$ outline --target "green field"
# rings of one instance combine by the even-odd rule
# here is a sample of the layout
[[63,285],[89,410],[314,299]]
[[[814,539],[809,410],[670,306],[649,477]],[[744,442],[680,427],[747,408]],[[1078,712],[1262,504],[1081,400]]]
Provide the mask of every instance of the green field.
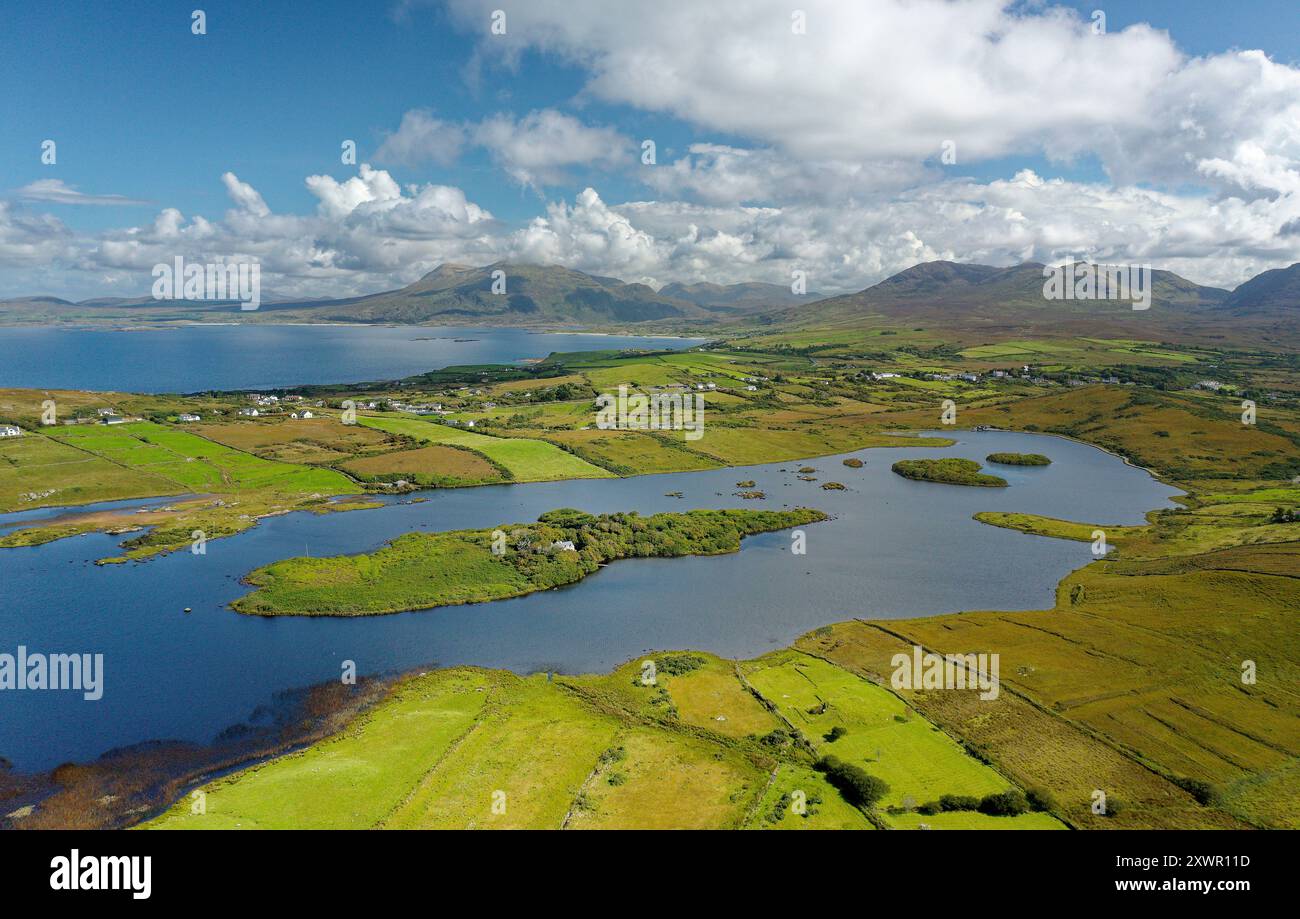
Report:
[[362,416],[357,420],[362,424],[382,430],[406,435],[423,441],[469,448],[483,454],[509,471],[514,481],[549,481],[562,479],[611,477],[613,473],[587,462],[545,441],[520,438],[491,437],[461,428],[418,420],[413,418]]
[[346,731],[301,751],[279,758],[206,786],[203,811],[195,814],[195,799],[186,797],[152,825],[172,829],[370,828],[390,814],[457,740],[474,727],[499,679],[474,670],[449,670],[401,684],[380,710],[361,715]]
[[603,565],[618,559],[716,554],[737,551],[744,536],[826,519],[822,512],[805,509],[786,511],[704,510],[639,517],[636,513],[593,516],[567,508],[543,514],[535,524],[502,524],[499,529],[406,533],[375,552],[324,558],[302,557],[286,559],[255,570],[244,581],[257,589],[231,604],[239,612],[258,615],[371,615],[503,599],[576,582],[596,572]]
[[154,471],[123,466],[106,458],[29,431],[20,437],[0,439],[0,513],[53,505],[74,505],[130,498],[175,494],[186,490],[181,484]]
[[[946,794],[982,796],[1009,788],[1007,780],[965,752],[957,743],[919,716],[893,693],[817,658],[795,652],[780,652],[746,667],[747,680],[811,741],[820,755],[832,754],[847,762],[854,762],[888,783],[891,789],[879,806],[882,810],[892,805],[912,808]],[[1027,814],[1012,820],[964,812],[960,816],[965,825],[993,828],[1061,828],[1060,822],[1046,814]],[[831,743],[825,736],[836,725],[848,733]],[[883,812],[882,819],[894,826],[895,815]],[[933,815],[934,826],[953,814]],[[919,817],[920,822],[932,823],[931,817]]]
[[229,492],[269,490],[285,493],[316,493],[334,495],[358,493],[362,490],[352,481],[335,471],[267,460],[221,445],[185,431],[149,422],[137,422],[112,426],[64,427],[51,435],[69,445],[99,455],[123,467],[160,476],[194,492]]

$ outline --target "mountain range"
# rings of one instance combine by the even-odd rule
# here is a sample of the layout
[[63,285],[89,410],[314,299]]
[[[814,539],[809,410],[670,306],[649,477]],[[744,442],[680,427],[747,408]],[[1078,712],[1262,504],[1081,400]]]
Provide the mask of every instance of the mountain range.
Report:
[[[1044,265],[1035,262],[1008,267],[935,261],[918,264],[856,293],[825,297],[812,293],[797,297],[786,286],[754,282],[728,285],[670,283],[659,289],[563,267],[500,263],[479,267],[444,264],[403,288],[350,298],[310,300],[264,297],[260,311],[239,313],[242,321],[341,322],[599,328],[646,324],[659,328],[729,328],[844,327],[924,323],[972,331],[1079,334],[1186,333],[1196,338],[1222,338],[1228,321],[1264,336],[1292,334],[1300,323],[1300,263],[1263,272],[1231,291],[1199,285],[1168,271],[1153,270],[1150,309],[1135,311],[1129,301],[1049,300],[1044,297]],[[213,319],[218,314],[239,312],[238,304],[103,297],[74,303],[47,296],[0,300],[0,323],[48,321]]]

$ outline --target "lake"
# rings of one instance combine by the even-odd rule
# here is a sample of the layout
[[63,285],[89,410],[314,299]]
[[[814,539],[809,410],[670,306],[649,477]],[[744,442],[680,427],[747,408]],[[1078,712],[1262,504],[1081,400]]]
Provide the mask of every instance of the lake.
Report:
[[301,385],[392,380],[454,365],[514,362],[545,357],[554,351],[687,348],[705,339],[532,332],[518,329],[448,327],[226,324],[138,330],[35,327],[0,327],[0,388],[46,388],[153,393],[276,389]]
[[[1091,561],[1091,544],[1036,537],[980,524],[970,516],[980,510],[1019,511],[1114,525],[1142,523],[1145,510],[1168,506],[1178,491],[1097,448],[1049,436],[998,432],[942,432],[960,439],[955,448],[877,448],[809,461],[822,481],[841,481],[849,490],[831,493],[796,477],[797,462],[634,478],[508,485],[424,492],[427,502],[321,516],[300,513],[268,519],[246,534],[209,542],[206,556],[179,553],[138,564],[96,567],[92,560],[111,554],[120,537],[92,535],[0,553],[0,652],[104,653],[104,698],[93,703],[72,692],[12,691],[0,692],[0,753],[21,769],[44,769],[64,761],[91,759],[109,748],[160,738],[208,742],[224,728],[245,723],[284,690],[337,679],[346,659],[366,674],[466,663],[529,672],[547,668],[569,673],[603,671],[650,650],[698,648],[731,657],[759,656],[822,624],[858,617],[901,618],[972,609],[1033,609],[1051,606],[1055,585],[1066,573]],[[807,555],[792,555],[790,530],[752,536],[732,556],[619,560],[577,585],[511,600],[376,617],[261,619],[236,615],[224,605],[247,591],[238,578],[280,557],[364,552],[405,531],[485,527],[532,520],[546,510],[570,505],[590,512],[636,510],[642,513],[721,507],[779,508],[798,504],[824,509],[834,519],[806,527]],[[1041,452],[1054,458],[1051,467],[999,467],[1006,489],[968,488],[905,480],[888,469],[898,459],[957,456],[980,460],[993,451]],[[752,478],[769,499],[749,502],[733,496],[738,481]],[[850,454],[866,462],[856,471],[840,464]]]

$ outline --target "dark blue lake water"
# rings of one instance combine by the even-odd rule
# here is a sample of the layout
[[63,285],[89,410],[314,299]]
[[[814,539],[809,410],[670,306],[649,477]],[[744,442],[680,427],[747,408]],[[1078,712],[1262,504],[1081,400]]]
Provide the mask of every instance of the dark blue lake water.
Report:
[[[693,648],[744,658],[779,647],[819,625],[855,617],[899,618],[971,609],[1032,609],[1050,606],[1058,579],[1092,559],[1090,544],[1041,538],[979,524],[970,517],[979,510],[1021,511],[1108,524],[1141,524],[1145,510],[1166,506],[1177,491],[1098,449],[1061,439],[1028,434],[956,432],[957,447],[877,449],[812,460],[821,480],[843,481],[850,490],[830,493],[795,477],[798,462],[639,478],[528,484],[426,492],[428,502],[322,516],[296,514],[267,520],[245,535],[209,542],[206,556],[181,553],[143,563],[97,568],[91,562],[112,552],[116,538],[98,534],[0,554],[0,651],[88,652],[105,654],[104,698],[90,703],[74,692],[0,691],[0,753],[25,770],[91,758],[110,748],[151,739],[211,740],[221,729],[243,722],[278,691],[339,678],[341,662],[352,659],[363,674],[461,662],[528,672],[549,667],[569,673],[602,671],[650,650]],[[224,607],[247,590],[237,580],[249,570],[283,557],[364,552],[403,532],[492,526],[530,520],[553,507],[650,512],[725,507],[779,508],[798,504],[824,509],[835,519],[806,527],[807,555],[793,555],[790,531],[751,536],[733,556],[618,561],[577,585],[507,601],[355,619],[249,618]],[[890,463],[905,458],[957,456],[979,459],[996,450],[1046,453],[1055,463],[1045,468],[998,467],[1009,489],[966,488],[905,480],[889,471]],[[748,502],[731,495],[743,479],[754,479],[769,499]],[[857,471],[840,464],[850,454],[866,461]]]
[[181,393],[211,390],[268,389],[304,385],[396,379],[454,365],[510,362],[544,357],[553,352],[626,348],[686,348],[704,340],[696,339],[533,332],[518,329],[232,324],[132,330],[0,327],[0,387],[76,389],[154,393]]

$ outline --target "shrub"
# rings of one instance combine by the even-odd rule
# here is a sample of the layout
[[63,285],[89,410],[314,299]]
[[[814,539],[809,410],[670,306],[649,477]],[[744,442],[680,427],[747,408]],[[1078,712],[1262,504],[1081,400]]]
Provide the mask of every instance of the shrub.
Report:
[[1031,810],[1043,812],[1057,809],[1057,803],[1049,791],[1040,787],[1033,787],[1026,790],[1026,797]]
[[831,742],[836,741],[847,734],[847,729],[839,725],[835,725],[828,733],[824,735],[826,741]]
[[880,800],[889,790],[888,784],[855,765],[843,762],[833,756],[826,756],[814,763],[814,768],[826,775],[828,781],[838,790],[848,803],[861,807],[868,807]]
[[791,735],[783,729],[778,728],[761,737],[759,741],[762,745],[779,748],[787,746],[791,741]]
[[980,800],[973,796],[945,794],[941,796],[938,803],[941,810],[946,811],[974,811],[980,809]]
[[923,815],[931,816],[940,812],[941,806],[939,802],[935,801],[930,801],[919,805],[916,812]]
[[1052,464],[1050,458],[1041,454],[1029,454],[1009,452],[989,454],[985,459],[989,462],[1007,465],[1034,466],[1044,466]]
[[1203,806],[1208,806],[1216,802],[1218,796],[1213,786],[1204,781],[1186,777],[1174,777],[1173,782],[1193,796],[1196,801]]
[[982,813],[992,816],[1016,816],[1029,811],[1029,805],[1024,794],[1016,789],[1010,789],[1005,791],[988,795],[980,800],[978,810]]
[[705,658],[698,655],[686,653],[664,654],[657,659],[656,664],[658,671],[671,675],[680,675],[691,672],[705,665]]

